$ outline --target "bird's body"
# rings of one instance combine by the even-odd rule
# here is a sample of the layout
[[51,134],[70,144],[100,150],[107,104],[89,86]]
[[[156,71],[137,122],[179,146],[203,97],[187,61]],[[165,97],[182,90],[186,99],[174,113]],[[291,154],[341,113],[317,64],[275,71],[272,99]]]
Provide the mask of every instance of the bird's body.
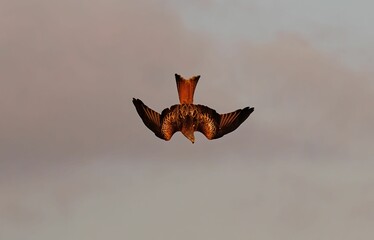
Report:
[[155,133],[155,135],[164,140],[170,140],[173,134],[178,131],[181,131],[183,135],[193,143],[195,142],[194,133],[196,131],[202,132],[209,140],[219,138],[226,134],[235,130],[243,122],[247,119],[249,115],[253,112],[254,108],[247,107],[227,114],[219,114],[214,110],[206,106],[193,103],[193,99],[194,91],[200,76],[196,76],[189,79],[184,79],[175,73],[180,104],[177,104],[163,110],[161,114],[160,114],[149,108],[140,100],[134,98],[133,101],[137,111],[146,126]]

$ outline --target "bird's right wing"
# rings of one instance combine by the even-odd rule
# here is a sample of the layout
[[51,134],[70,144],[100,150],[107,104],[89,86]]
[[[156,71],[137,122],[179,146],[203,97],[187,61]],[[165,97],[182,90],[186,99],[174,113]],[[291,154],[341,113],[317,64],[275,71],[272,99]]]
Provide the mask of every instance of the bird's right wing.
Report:
[[216,139],[221,137],[233,131],[239,127],[248,117],[255,109],[247,107],[242,109],[239,109],[233,112],[224,114],[218,114],[215,110],[203,105],[197,105],[200,115],[199,119],[200,121],[198,131],[202,132],[208,139]]
[[220,115],[215,111],[215,110],[203,105],[196,105],[197,108],[199,113],[199,124],[197,130],[205,135],[209,140],[214,139],[218,130],[219,126]]
[[139,115],[144,123],[150,130],[154,132],[156,136],[162,139],[166,140],[164,136],[161,131],[161,121],[160,114],[146,106],[140,99],[137,99],[133,98],[133,103]]
[[226,134],[227,134],[231,132],[238,128],[249,116],[254,110],[253,106],[252,108],[247,107],[245,108],[236,110],[236,111],[229,113],[224,114],[220,114],[219,129],[216,134],[215,138],[219,138]]

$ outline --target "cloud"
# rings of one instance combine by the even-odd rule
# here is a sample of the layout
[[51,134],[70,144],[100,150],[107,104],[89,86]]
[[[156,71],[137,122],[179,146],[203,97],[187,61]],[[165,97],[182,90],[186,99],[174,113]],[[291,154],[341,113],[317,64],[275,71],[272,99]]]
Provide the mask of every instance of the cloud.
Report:
[[[207,35],[188,29],[179,17],[165,4],[147,4],[129,1],[106,4],[98,2],[84,3],[77,9],[74,2],[41,1],[27,9],[18,7],[16,3],[9,2],[2,8],[10,11],[2,25],[10,32],[2,36],[1,45],[6,49],[1,61],[5,63],[2,67],[3,79],[0,97],[3,116],[1,122],[3,133],[0,137],[1,158],[11,161],[18,159],[62,159],[77,158],[88,159],[93,156],[109,154],[131,156],[139,144],[153,144],[155,149],[168,149],[163,142],[155,141],[152,133],[145,129],[135,112],[131,103],[131,97],[141,98],[151,107],[158,111],[177,102],[173,73],[177,72],[185,76],[202,74],[195,99],[224,113],[249,104],[256,107],[255,114],[240,128],[247,133],[232,137],[232,145],[227,146],[222,142],[222,153],[233,147],[241,148],[246,144],[253,146],[260,155],[268,153],[269,142],[274,151],[303,154],[332,154],[353,151],[370,137],[367,133],[374,112],[363,103],[372,101],[368,76],[353,71],[342,64],[338,58],[319,51],[297,33],[281,33],[272,41],[261,44],[244,41],[232,50],[221,51],[222,43],[215,41]],[[197,153],[215,149],[212,145],[203,144]],[[174,143],[176,151],[182,146]]]
[[2,133],[0,137],[1,158],[11,161],[18,159],[63,159],[78,155],[84,158],[97,154],[112,152],[129,152],[133,147],[132,139],[137,133],[133,131],[135,121],[139,121],[130,100],[136,95],[149,101],[156,99],[160,102],[160,106],[176,96],[173,76],[175,72],[189,74],[195,71],[203,60],[208,43],[184,28],[181,20],[163,4],[150,3],[146,4],[135,1],[113,2],[104,4],[98,1],[77,4],[73,1],[34,1],[25,9],[17,3],[7,2],[3,9],[9,9],[8,20],[1,23],[9,32],[3,33],[0,44],[5,51],[1,58],[2,66],[1,100],[2,118],[1,123]]
[[[325,153],[329,150],[332,155],[346,154],[351,151],[355,152],[355,148],[370,139],[365,133],[370,127],[374,112],[366,107],[368,100],[373,98],[370,83],[370,76],[364,73],[356,72],[343,64],[339,58],[326,54],[318,50],[310,43],[300,35],[287,33],[281,33],[277,38],[270,42],[262,44],[243,43],[237,51],[238,64],[241,71],[241,76],[245,76],[246,82],[241,82],[241,89],[250,93],[251,99],[255,99],[258,106],[255,119],[256,123],[262,126],[272,133],[259,135],[268,135],[269,139],[275,145],[284,141],[293,141],[288,146],[305,147],[306,152],[309,148],[316,153]],[[364,153],[361,157],[370,157]]]
[[[370,138],[366,130],[371,127],[373,112],[365,103],[372,101],[369,82],[370,77],[353,71],[342,64],[338,58],[319,51],[297,33],[281,33],[272,41],[261,44],[245,41],[230,50],[221,51],[222,44],[204,34],[188,29],[167,4],[140,3],[131,1],[106,4],[100,2],[82,3],[78,9],[74,2],[40,1],[26,9],[19,7],[18,3],[8,2],[3,8],[10,12],[4,17],[9,20],[1,23],[9,32],[2,35],[1,44],[6,51],[1,55],[3,79],[0,97],[3,116],[1,122],[3,133],[0,137],[2,159],[13,161],[17,159],[62,159],[77,158],[88,159],[93,156],[109,154],[131,156],[139,144],[153,144],[155,149],[168,149],[164,143],[155,140],[152,133],[145,129],[135,112],[131,102],[132,97],[141,98],[151,107],[158,111],[177,102],[173,73],[177,72],[187,76],[195,74],[202,74],[195,99],[224,113],[246,105],[256,106],[255,114],[240,129],[248,134],[235,135],[228,147],[221,141],[223,153],[234,146],[241,148],[246,144],[253,146],[259,154],[266,154],[269,143],[274,151],[303,154],[332,154],[351,152]],[[212,145],[202,143],[201,148],[195,147],[197,153],[215,149]],[[177,152],[182,145],[174,143]]]
[[[0,3],[1,29],[7,30],[0,32],[0,70],[2,77],[0,84],[0,190],[0,225],[5,229],[2,236],[10,237],[48,239],[60,236],[70,239],[97,239],[124,236],[159,239],[172,238],[190,239],[199,236],[218,239],[241,238],[249,235],[264,239],[317,236],[338,236],[349,239],[358,234],[367,238],[365,230],[371,229],[372,195],[369,190],[372,182],[371,149],[374,115],[371,105],[374,99],[370,73],[356,71],[343,64],[340,58],[315,48],[312,42],[299,33],[281,33],[271,41],[258,43],[242,39],[234,46],[203,32],[194,31],[185,25],[174,5],[161,1],[155,3],[134,1],[61,1],[31,0],[26,4],[21,1],[4,1]],[[255,107],[255,112],[238,130],[220,139],[209,141],[197,133],[197,143],[192,145],[178,132],[169,143],[159,140],[144,126],[131,103],[132,97],[140,98],[148,105],[158,111],[178,102],[173,76],[175,72],[186,76],[201,74],[195,98],[198,103],[205,104],[222,113],[250,105]],[[204,6],[208,8],[212,2],[207,0]]]

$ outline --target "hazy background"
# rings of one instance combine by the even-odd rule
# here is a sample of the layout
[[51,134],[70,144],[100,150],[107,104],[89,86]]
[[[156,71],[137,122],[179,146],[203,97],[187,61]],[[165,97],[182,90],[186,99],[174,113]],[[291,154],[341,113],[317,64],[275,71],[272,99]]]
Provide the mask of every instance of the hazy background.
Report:
[[[1,0],[0,8],[0,239],[15,240],[70,239],[281,239],[369,239],[374,237],[374,164],[373,160],[374,122],[374,60],[373,1],[350,1],[323,0],[307,1],[208,1],[110,1]],[[187,77],[197,74],[202,75],[195,96],[195,101],[209,106],[222,113],[253,105],[256,111],[238,130],[218,140],[209,141],[199,132],[194,146],[178,132],[169,143],[158,139],[143,124],[131,102],[133,96],[139,98],[152,108],[158,111],[178,102],[174,72]]]

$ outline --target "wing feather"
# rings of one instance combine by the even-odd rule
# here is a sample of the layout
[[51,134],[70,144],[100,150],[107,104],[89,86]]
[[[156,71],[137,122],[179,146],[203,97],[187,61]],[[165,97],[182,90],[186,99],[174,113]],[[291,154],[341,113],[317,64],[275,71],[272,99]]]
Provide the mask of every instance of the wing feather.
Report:
[[140,99],[137,99],[133,98],[133,104],[134,104],[137,111],[143,122],[149,129],[155,133],[155,135],[162,139],[166,139],[165,138],[161,131],[161,118],[160,114],[146,106]]
[[209,139],[216,139],[221,137],[233,131],[239,127],[249,116],[255,109],[247,107],[242,109],[239,109],[233,112],[224,114],[218,114],[215,110],[203,105],[197,105],[200,114],[199,119],[199,126],[197,130],[201,132]]
[[215,138],[219,138],[226,134],[227,134],[233,131],[239,127],[249,116],[254,110],[253,106],[252,108],[247,107],[245,108],[236,110],[236,111],[230,113],[222,114],[220,116],[219,127],[216,135]]
[[180,131],[180,127],[181,127],[180,123],[178,120],[178,112],[177,105],[173,105],[170,109],[168,108],[164,110],[161,114],[161,131],[163,135],[165,140],[170,140],[173,135],[175,132]]
[[214,139],[218,129],[219,125],[219,120],[220,116],[215,110],[203,105],[196,105],[199,114],[198,121],[199,122],[197,130],[198,131],[202,133],[209,139]]

